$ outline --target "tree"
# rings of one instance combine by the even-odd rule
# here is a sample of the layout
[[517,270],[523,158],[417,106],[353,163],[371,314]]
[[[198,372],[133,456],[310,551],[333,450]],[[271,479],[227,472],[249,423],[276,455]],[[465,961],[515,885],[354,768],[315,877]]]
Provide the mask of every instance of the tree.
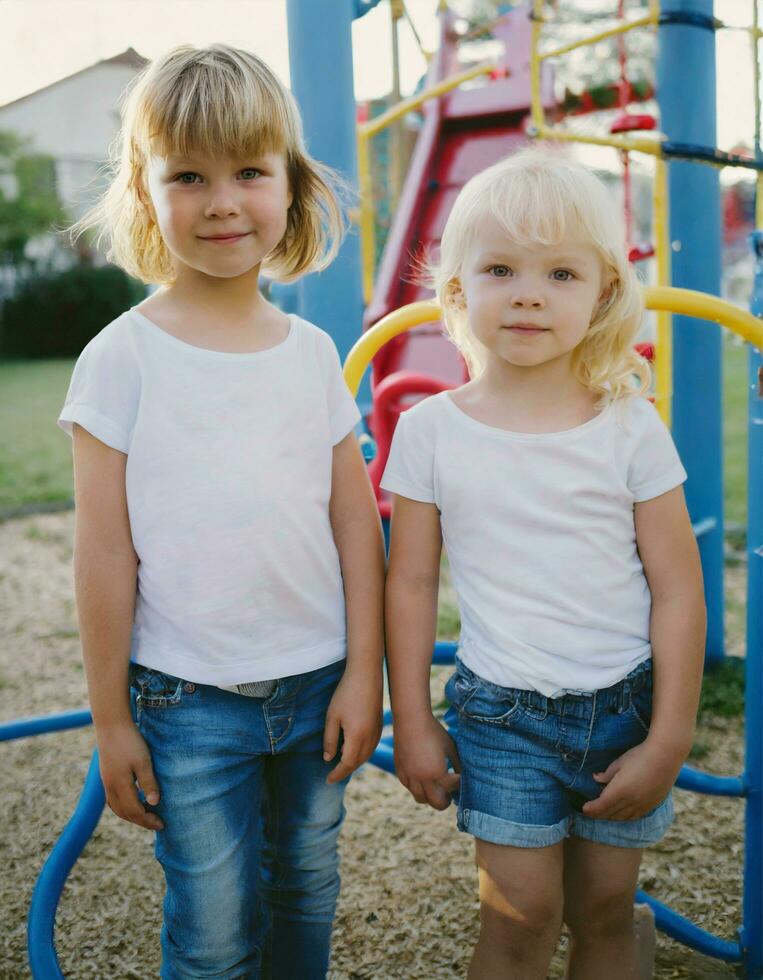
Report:
[[55,165],[52,156],[34,153],[31,142],[10,131],[0,131],[0,262],[20,265],[26,261],[25,248],[28,241],[38,235],[51,231],[55,225],[67,221],[67,216],[60,203],[56,192]]

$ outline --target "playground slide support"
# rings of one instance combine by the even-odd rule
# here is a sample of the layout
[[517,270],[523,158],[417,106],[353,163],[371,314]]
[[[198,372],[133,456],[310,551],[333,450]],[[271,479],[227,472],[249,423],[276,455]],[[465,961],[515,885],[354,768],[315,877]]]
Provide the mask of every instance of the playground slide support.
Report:
[[[655,167],[653,185],[653,240],[655,255],[657,285],[668,288],[671,284],[668,183],[667,163],[659,157],[655,159]],[[670,428],[672,423],[672,316],[670,312],[662,310],[656,313],[657,345],[657,354],[655,366],[655,404],[665,424]]]
[[[357,165],[355,131],[355,111],[351,30],[353,17],[376,4],[365,3],[359,10],[352,0],[287,0],[287,13],[291,87],[301,112],[307,145],[311,155],[338,171],[350,185],[357,186]],[[302,279],[297,285],[298,313],[330,331],[343,359],[357,336],[363,313],[359,236],[348,234],[335,261],[325,270]],[[360,401],[370,402],[370,388],[366,382]]]
[[[696,322],[679,315],[673,320],[673,367],[672,432],[687,473],[686,498],[692,521],[713,517],[716,526],[698,541],[702,561],[708,617],[706,664],[718,664],[724,657],[723,526],[722,390],[721,379],[722,352],[720,331],[712,324]],[[658,40],[657,87],[662,131],[670,142],[716,147],[716,85],[715,42],[712,0],[662,0]],[[718,169],[674,158],[669,167],[670,232],[673,285],[719,295],[721,274],[720,259],[721,225]]]
[[[745,874],[742,899],[743,921],[740,938],[747,977],[763,978],[763,620],[763,356],[759,345],[750,345],[749,352],[748,494],[747,556],[748,560],[747,605],[747,652],[745,666],[745,749],[747,792],[745,812]],[[763,231],[758,230],[750,237],[756,262],[751,312],[758,317],[763,317]]]

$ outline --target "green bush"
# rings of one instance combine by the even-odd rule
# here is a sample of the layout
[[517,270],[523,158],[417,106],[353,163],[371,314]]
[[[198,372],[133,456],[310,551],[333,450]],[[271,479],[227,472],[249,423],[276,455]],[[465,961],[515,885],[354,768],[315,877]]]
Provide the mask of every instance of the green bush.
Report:
[[75,266],[64,271],[39,273],[28,278],[13,297],[6,300],[0,313],[0,358],[47,358],[76,356],[101,329],[144,296],[146,288],[116,267]]

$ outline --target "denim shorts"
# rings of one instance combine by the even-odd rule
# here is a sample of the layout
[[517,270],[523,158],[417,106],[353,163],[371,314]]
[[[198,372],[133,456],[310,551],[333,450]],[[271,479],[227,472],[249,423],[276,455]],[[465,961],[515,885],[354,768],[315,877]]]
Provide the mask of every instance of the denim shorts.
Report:
[[588,693],[549,698],[535,691],[503,687],[484,680],[457,659],[455,672],[450,678],[444,691],[454,710],[445,719],[451,721],[462,768],[458,804],[458,829],[485,841],[519,847],[545,847],[574,836],[617,847],[641,848],[660,840],[672,822],[673,810],[671,794],[649,812],[636,820],[605,820],[583,815],[583,804],[598,797],[604,788],[593,779],[593,774],[603,772],[616,758],[646,739],[651,719],[652,691],[651,660],[640,663],[630,674],[612,687]]

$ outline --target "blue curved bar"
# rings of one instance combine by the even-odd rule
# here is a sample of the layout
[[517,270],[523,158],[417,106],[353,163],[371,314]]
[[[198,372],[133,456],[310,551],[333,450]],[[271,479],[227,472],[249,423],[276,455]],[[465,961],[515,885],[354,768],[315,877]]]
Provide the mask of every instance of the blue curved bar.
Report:
[[28,919],[28,954],[33,980],[64,980],[64,976],[59,966],[54,947],[54,930],[56,909],[68,874],[87,843],[97,824],[105,804],[105,796],[99,773],[97,749],[93,755],[81,795],[73,814],[46,861],[38,879],[33,893]]
[[656,926],[660,931],[702,953],[729,962],[741,962],[742,958],[740,943],[722,939],[702,929],[658,900],[638,889],[636,896],[636,900],[650,905],[654,912]]
[[90,711],[86,709],[81,710],[50,715],[16,719],[0,726],[0,742],[12,740],[34,735],[88,726],[92,721],[92,716]]
[[395,773],[392,747],[382,742],[380,742],[375,751],[369,760],[370,763],[389,773]]
[[714,796],[742,797],[746,795],[746,789],[743,777],[722,776],[706,773],[685,765],[681,769],[675,785],[682,789]]
[[435,642],[432,664],[436,665],[446,665],[455,663],[455,656],[458,646],[457,642]]

